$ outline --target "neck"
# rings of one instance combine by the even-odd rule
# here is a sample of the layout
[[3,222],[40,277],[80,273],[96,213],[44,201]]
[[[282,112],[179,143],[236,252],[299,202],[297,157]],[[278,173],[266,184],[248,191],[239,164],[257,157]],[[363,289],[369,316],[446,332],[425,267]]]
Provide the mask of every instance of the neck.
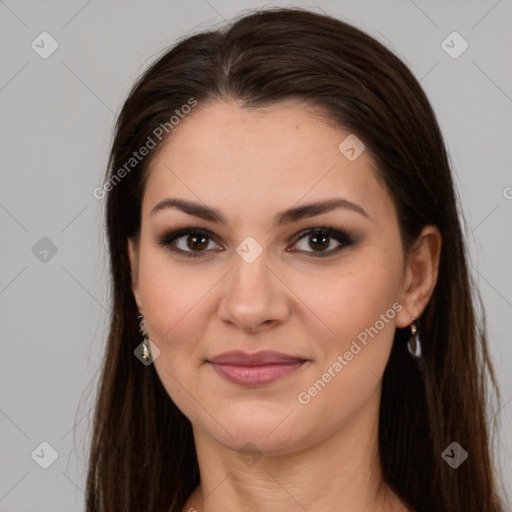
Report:
[[301,451],[292,451],[276,456],[262,455],[260,459],[245,460],[235,451],[221,445],[203,431],[193,428],[201,477],[201,481],[187,502],[183,512],[212,512],[220,510],[227,512],[237,512],[244,510],[255,512],[266,512],[278,510],[306,510],[310,512],[391,512],[407,510],[395,494],[383,481],[378,449],[378,411],[381,393],[376,393],[377,397],[348,424],[330,436]]

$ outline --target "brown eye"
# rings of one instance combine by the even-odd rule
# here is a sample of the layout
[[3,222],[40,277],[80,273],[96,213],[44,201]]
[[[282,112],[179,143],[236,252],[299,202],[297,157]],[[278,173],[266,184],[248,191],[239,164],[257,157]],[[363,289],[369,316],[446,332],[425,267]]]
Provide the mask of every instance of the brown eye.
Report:
[[[174,253],[188,257],[197,257],[205,255],[212,250],[218,251],[223,249],[214,241],[213,236],[209,231],[198,228],[187,228],[174,231],[164,235],[157,240],[160,246],[167,247]],[[315,257],[329,256],[337,253],[345,247],[354,243],[353,239],[348,235],[340,231],[327,227],[318,227],[301,232],[294,246],[297,246],[298,242],[304,239],[308,242],[301,248],[297,251],[307,253]],[[210,247],[211,242],[218,248]],[[297,252],[293,250],[289,252]]]
[[165,247],[169,247],[170,250],[181,255],[189,257],[194,257],[201,256],[209,251],[206,249],[213,240],[211,235],[208,231],[197,228],[191,228],[189,229],[181,229],[170,233],[163,236],[158,240],[158,244]]
[[200,250],[205,249],[208,245],[208,237],[206,237],[202,235],[197,235],[193,234],[195,235],[188,235],[186,239],[187,245],[191,250]]
[[318,250],[317,249],[321,251],[325,249],[329,246],[329,237],[328,237],[324,235],[312,235],[309,239],[310,243],[310,247],[314,249],[314,250]]
[[[308,240],[299,251],[309,253],[315,256],[328,256],[338,252],[344,247],[351,245],[353,242],[352,238],[348,235],[340,231],[335,230],[332,228],[321,227],[308,230],[302,233],[295,245],[296,247],[300,240],[304,239]],[[332,248],[326,251],[330,247]]]

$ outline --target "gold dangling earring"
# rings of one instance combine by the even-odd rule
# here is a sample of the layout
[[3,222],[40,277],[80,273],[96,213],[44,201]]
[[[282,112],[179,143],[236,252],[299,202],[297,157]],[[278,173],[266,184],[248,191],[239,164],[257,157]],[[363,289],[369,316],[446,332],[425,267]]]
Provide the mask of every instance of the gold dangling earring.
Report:
[[143,314],[138,316],[139,324],[139,329],[144,338],[144,340],[142,344],[143,351],[141,357],[147,362],[149,362],[151,355],[150,356],[149,345],[149,339],[147,336],[147,334],[145,326],[144,318]]

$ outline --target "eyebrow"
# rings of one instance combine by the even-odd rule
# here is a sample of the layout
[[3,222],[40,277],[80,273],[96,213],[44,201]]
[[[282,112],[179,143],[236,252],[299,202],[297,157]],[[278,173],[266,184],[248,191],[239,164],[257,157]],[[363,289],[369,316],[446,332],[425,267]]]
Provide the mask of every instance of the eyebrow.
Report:
[[[276,226],[281,226],[296,222],[302,219],[311,217],[326,213],[338,208],[342,208],[356,212],[369,219],[369,216],[362,207],[355,203],[342,198],[333,198],[321,201],[309,203],[301,206],[288,209],[277,213],[274,218],[274,222]],[[198,217],[208,221],[220,223],[228,225],[225,217],[218,209],[209,207],[200,203],[182,199],[174,198],[166,198],[158,203],[151,211],[149,215],[153,215],[160,211],[170,208],[175,208],[184,212],[189,215]]]

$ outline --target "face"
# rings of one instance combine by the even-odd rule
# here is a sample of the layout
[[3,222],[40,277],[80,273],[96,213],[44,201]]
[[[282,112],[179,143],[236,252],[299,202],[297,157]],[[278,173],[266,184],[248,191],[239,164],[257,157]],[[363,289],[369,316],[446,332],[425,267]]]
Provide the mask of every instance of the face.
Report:
[[[250,442],[264,453],[277,454],[307,448],[356,422],[369,407],[379,406],[380,380],[388,360],[396,327],[410,324],[410,315],[403,306],[406,273],[396,212],[392,200],[376,177],[373,162],[366,150],[354,160],[350,151],[340,152],[339,145],[350,133],[334,127],[299,103],[288,102],[257,111],[244,109],[234,103],[214,102],[193,112],[178,125],[152,164],[143,198],[140,243],[129,242],[133,290],[140,311],[145,317],[149,338],[161,351],[153,364],[170,397],[190,420],[196,432],[235,450]],[[200,216],[164,202],[168,198],[197,203]],[[306,204],[339,201],[335,208],[302,209]],[[221,219],[204,211],[213,208]],[[185,232],[200,228],[201,233]],[[244,354],[225,354],[236,350]]]

